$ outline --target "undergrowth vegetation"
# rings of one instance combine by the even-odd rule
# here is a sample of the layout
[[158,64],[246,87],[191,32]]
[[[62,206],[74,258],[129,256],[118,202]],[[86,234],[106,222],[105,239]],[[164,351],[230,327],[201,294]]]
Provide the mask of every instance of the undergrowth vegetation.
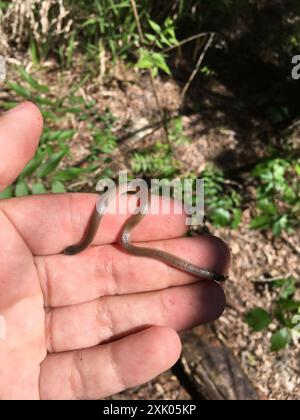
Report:
[[297,341],[300,336],[300,301],[295,298],[297,282],[292,276],[287,278],[272,280],[269,285],[270,290],[276,292],[276,298],[274,301],[272,311],[268,312],[264,309],[258,307],[251,310],[247,313],[245,320],[254,332],[260,332],[264,331],[274,323],[275,329],[271,335],[270,346],[270,351],[278,351],[284,348],[293,340]]

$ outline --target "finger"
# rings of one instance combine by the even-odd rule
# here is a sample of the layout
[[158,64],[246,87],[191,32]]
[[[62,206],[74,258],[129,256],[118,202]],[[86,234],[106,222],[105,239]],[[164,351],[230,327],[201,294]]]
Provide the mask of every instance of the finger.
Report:
[[1,151],[0,170],[0,191],[4,189],[13,182],[20,173],[24,167],[33,156],[36,150],[43,127],[42,116],[38,108],[33,104],[29,102],[23,102],[15,108],[3,114],[0,119],[0,147]]
[[192,328],[197,325],[215,321],[222,313],[225,306],[225,296],[222,287],[215,282],[205,281],[187,286],[170,288],[160,291],[112,297],[101,298],[85,304],[59,308],[49,311],[46,317],[47,347],[49,352],[60,352],[91,347],[117,338],[145,328],[146,326],[155,325],[166,326],[178,331]]
[[[180,271],[154,259],[135,256],[128,254],[116,246],[107,245],[98,247],[92,247],[82,253],[72,257],[61,255],[36,258],[36,264],[45,301],[45,305],[51,307],[72,305],[87,302],[106,295],[118,295],[157,290],[172,286],[177,286],[191,283],[197,280],[193,275]],[[230,262],[230,254],[224,242],[212,236],[205,235],[195,238],[183,238],[147,243],[147,246],[163,249],[179,257],[184,258],[193,263],[221,273],[226,273]]]
[[41,366],[40,393],[42,399],[97,399],[109,396],[130,387],[137,386],[150,380],[173,365],[179,357],[181,349],[180,339],[174,331],[165,327],[153,327],[111,343],[89,349],[72,352],[49,355]]
[[[94,210],[98,194],[51,194],[47,195],[24,197],[0,201],[0,209],[3,208],[10,219],[22,236],[34,255],[46,255],[59,253],[67,246],[78,242],[82,237],[88,224],[90,217]],[[181,236],[186,232],[185,217],[182,210],[182,204],[178,202],[171,202],[171,213],[180,212],[182,214],[163,214],[159,215],[151,214],[147,215],[136,228],[133,233],[133,240],[137,241],[172,238]],[[128,211],[128,214],[106,214],[97,233],[94,244],[109,244],[117,241],[122,227],[130,215]],[[127,196],[122,196],[120,200],[127,200]]]

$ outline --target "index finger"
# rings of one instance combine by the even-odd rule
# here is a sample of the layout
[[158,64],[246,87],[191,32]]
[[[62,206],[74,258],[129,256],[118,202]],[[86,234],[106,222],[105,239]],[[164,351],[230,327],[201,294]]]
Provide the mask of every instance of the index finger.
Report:
[[[16,228],[34,255],[48,255],[60,253],[65,247],[78,242],[83,236],[95,207],[98,194],[74,193],[68,194],[53,194],[23,197],[4,200],[0,200],[0,210],[4,211],[6,215]],[[134,229],[132,236],[133,241],[146,241],[168,239],[179,237],[183,235],[187,229],[185,222],[186,217],[182,210],[182,204],[177,201],[171,201],[171,214],[148,214],[146,224],[143,219],[140,224]],[[129,211],[125,214],[106,214],[96,235],[94,245],[100,245],[113,243],[117,241],[123,225],[130,216]],[[121,199],[128,200],[125,195]]]

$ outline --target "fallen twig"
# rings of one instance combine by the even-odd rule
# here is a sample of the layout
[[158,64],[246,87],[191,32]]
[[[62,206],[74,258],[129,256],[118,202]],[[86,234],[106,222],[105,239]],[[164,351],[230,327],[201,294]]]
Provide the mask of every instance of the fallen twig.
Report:
[[282,238],[285,243],[298,255],[300,256],[300,249],[295,246],[285,234],[282,234]]

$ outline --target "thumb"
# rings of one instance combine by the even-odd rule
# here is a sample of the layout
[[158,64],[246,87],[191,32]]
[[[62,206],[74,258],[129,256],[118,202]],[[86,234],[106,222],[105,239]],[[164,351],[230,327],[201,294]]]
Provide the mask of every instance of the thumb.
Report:
[[3,114],[0,118],[0,192],[14,181],[28,162],[31,160],[35,153],[42,132],[43,124],[42,116],[38,108],[32,102],[23,102],[11,110]]

